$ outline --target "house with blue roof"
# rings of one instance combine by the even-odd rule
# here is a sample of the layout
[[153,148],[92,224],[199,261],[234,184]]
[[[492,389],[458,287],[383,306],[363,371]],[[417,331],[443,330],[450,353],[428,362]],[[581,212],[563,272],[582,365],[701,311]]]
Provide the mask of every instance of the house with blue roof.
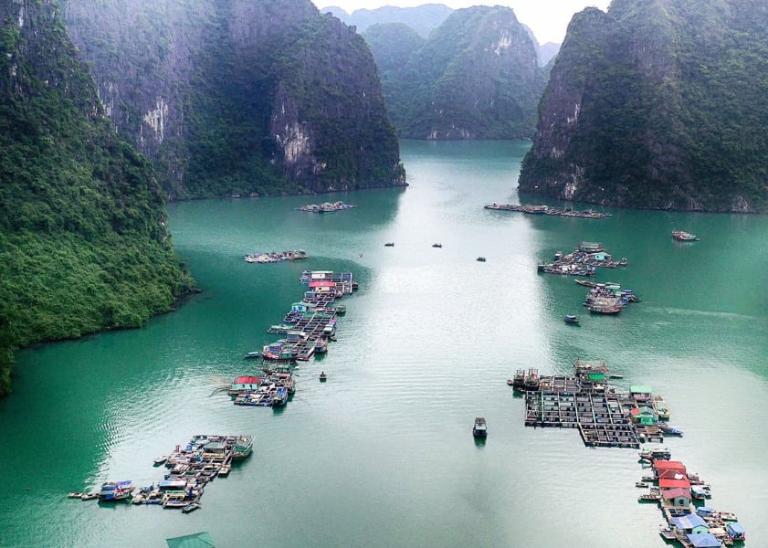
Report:
[[671,525],[675,528],[688,534],[708,533],[709,529],[707,524],[702,517],[696,514],[690,514],[672,518]]
[[694,548],[718,548],[722,547],[722,543],[713,535],[709,533],[696,533],[687,535],[688,540]]

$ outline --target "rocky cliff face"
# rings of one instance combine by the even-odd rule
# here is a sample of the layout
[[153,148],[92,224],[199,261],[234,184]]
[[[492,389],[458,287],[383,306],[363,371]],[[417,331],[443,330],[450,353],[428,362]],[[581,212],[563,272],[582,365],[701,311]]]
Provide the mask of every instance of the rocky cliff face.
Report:
[[[518,22],[512,10],[496,6],[457,10],[421,44],[401,25],[371,27],[365,35],[380,66],[385,95],[393,122],[403,137],[430,139],[521,138],[533,135],[536,106],[545,83],[545,71],[538,66],[537,47],[526,28]],[[415,48],[405,61],[382,66],[382,59],[403,59],[402,44],[411,44]]]
[[169,309],[192,283],[174,256],[166,224],[162,192],[149,163],[116,133],[98,98],[92,79],[65,33],[57,0],[6,0],[0,3],[0,395],[9,388],[11,348],[37,341],[75,337],[105,328],[138,326],[152,314]]
[[175,198],[349,189],[401,184],[404,178],[395,136],[387,118],[373,61],[363,41],[350,29],[330,16],[321,16],[309,0],[275,0],[267,3],[244,0],[157,0],[66,0],[67,31],[93,70],[102,101],[121,134],[126,135],[152,160],[170,197]]
[[765,97],[768,92],[768,5],[752,0],[646,0],[642,2],[615,0],[606,14],[593,8],[574,16],[539,108],[539,122],[533,146],[525,159],[519,189],[565,199],[629,207],[724,211],[760,211],[768,206],[768,167],[763,160],[768,152],[768,136],[763,127],[768,108]]

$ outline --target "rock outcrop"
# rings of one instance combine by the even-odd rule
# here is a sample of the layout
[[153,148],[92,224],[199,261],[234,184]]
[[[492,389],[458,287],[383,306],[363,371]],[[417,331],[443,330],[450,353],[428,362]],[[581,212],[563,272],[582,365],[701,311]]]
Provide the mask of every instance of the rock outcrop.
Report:
[[525,159],[520,179],[520,191],[566,199],[626,207],[720,211],[764,211],[768,205],[768,133],[764,129],[768,110],[768,4],[754,0],[615,0],[606,14],[592,7],[573,17],[539,108],[539,122],[533,146]]

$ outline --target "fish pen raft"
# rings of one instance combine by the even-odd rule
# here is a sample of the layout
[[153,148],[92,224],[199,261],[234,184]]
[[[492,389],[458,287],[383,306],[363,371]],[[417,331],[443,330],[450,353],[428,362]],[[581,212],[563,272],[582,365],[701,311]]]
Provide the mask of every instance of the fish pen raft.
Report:
[[[656,423],[662,415],[668,418],[668,411],[662,399],[645,392],[620,391],[608,384],[608,366],[602,361],[591,362],[576,360],[574,376],[539,376],[536,370],[518,370],[512,383],[515,390],[525,392],[526,408],[525,425],[531,427],[553,427],[578,429],[584,445],[591,447],[608,447],[639,448],[642,442],[663,441],[663,431]],[[664,413],[652,411],[657,400]],[[645,419],[649,413],[655,417],[654,421]],[[646,390],[643,386],[637,390]]]

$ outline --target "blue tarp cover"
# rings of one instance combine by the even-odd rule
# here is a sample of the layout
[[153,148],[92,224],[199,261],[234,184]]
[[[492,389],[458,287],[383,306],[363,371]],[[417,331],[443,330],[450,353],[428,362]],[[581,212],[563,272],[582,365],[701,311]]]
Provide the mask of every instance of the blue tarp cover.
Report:
[[743,535],[745,532],[744,528],[737,522],[731,522],[727,524],[726,528],[729,534],[734,535]]
[[722,545],[720,541],[710,533],[701,533],[697,534],[690,534],[686,536],[695,548],[720,548]]
[[707,526],[706,522],[698,515],[694,514],[689,514],[684,516],[672,518],[672,525],[676,527],[677,529],[686,530],[692,529],[696,527],[703,526]]
[[703,506],[696,509],[696,513],[701,516],[707,516],[713,513],[714,509],[711,507],[705,506]]

